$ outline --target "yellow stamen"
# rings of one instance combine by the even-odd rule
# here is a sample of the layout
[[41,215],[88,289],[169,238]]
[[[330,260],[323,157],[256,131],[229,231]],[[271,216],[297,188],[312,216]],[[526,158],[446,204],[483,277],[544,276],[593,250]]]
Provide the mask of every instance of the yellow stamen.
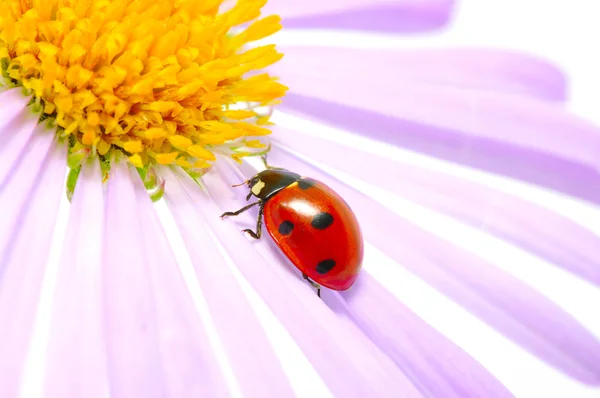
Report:
[[189,154],[195,158],[210,160],[215,160],[215,158],[213,154],[209,151],[203,148],[203,146],[199,145],[194,145],[190,147],[189,147],[187,151]]
[[142,160],[139,154],[134,154],[128,158],[129,160],[135,167],[142,168],[143,166]]
[[250,148],[261,148],[265,147],[265,144],[258,140],[249,140],[245,142],[245,145]]
[[177,158],[179,154],[179,152],[172,152],[170,153],[156,154],[156,159],[157,163],[162,164],[170,164],[174,163]]
[[255,115],[257,114],[253,111],[247,110],[232,110],[224,112],[224,115],[228,118],[238,120],[242,120],[257,116]]
[[[135,167],[144,167],[150,162],[179,165],[186,168],[205,167],[215,159],[213,152],[224,146],[236,161],[246,153],[238,150],[245,141],[249,148],[260,148],[262,143],[247,137],[269,135],[267,119],[251,110],[235,110],[234,104],[242,102],[271,106],[277,103],[287,89],[268,74],[259,73],[247,78],[246,73],[265,68],[282,58],[272,45],[246,49],[247,44],[273,34],[281,28],[279,16],[260,17],[260,10],[267,0],[240,0],[226,12],[218,13],[224,0],[117,0],[0,0],[0,58],[4,58],[5,74],[15,84],[30,90],[43,112],[61,128],[61,135],[74,137],[76,144],[105,155],[112,149],[124,151]],[[250,22],[246,29],[236,34],[229,34],[232,28]]]

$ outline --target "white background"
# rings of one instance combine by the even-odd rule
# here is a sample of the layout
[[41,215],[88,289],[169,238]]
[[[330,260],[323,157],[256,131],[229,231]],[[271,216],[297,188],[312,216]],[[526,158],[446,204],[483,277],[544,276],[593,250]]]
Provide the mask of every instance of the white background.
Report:
[[[314,32],[282,32],[277,38],[282,42],[305,42],[348,45],[409,47],[470,44],[524,50],[557,62],[569,76],[571,106],[574,112],[600,123],[598,108],[600,104],[600,0],[459,0],[453,25],[445,32],[398,39],[384,36]],[[365,266],[414,311],[485,365],[518,397],[547,398],[569,398],[600,397],[600,389],[591,389],[558,373],[508,341],[402,268],[390,267],[396,270],[393,274],[376,265],[389,260],[368,245]],[[404,209],[403,216],[412,217],[413,221],[470,250],[476,240],[480,255],[529,283],[575,315],[583,324],[600,337],[600,290],[504,243],[421,208],[416,204],[402,202],[402,206],[395,206],[402,198],[375,194],[392,207]],[[355,139],[353,144],[402,161],[420,164],[499,188],[563,213],[600,234],[600,211],[572,200],[521,184],[459,167],[451,167],[437,160]],[[326,389],[292,341],[249,286],[245,286],[280,355],[300,396],[313,397],[328,397]],[[34,338],[23,393],[27,397],[38,396],[43,370],[37,365],[45,363],[42,359],[52,279],[46,283],[38,330]],[[167,210],[161,203],[160,212],[167,233],[183,268],[191,269],[181,238]],[[60,211],[51,263],[56,263],[68,215],[66,200]],[[300,122],[284,116],[277,116],[281,124]],[[315,133],[326,135],[327,129],[310,126]],[[199,301],[198,310],[207,314]],[[510,264],[523,265],[514,268]]]

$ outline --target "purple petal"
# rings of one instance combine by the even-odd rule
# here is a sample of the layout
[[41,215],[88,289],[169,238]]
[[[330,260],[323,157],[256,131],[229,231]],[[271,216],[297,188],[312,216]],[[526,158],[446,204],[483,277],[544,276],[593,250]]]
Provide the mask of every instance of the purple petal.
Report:
[[272,396],[290,396],[295,395],[277,357],[264,331],[247,299],[237,283],[227,264],[201,220],[195,215],[197,205],[185,191],[174,174],[166,168],[162,173],[167,177],[165,198],[192,259],[203,295],[208,305],[214,323],[243,395],[250,396],[255,392],[264,389],[267,384]]
[[139,396],[148,397],[181,396],[227,396],[227,388],[219,369],[218,364],[172,255],[167,248],[163,232],[158,232],[156,217],[148,195],[135,171],[130,171],[125,163],[117,162],[108,181],[107,193],[103,277],[104,291],[105,339],[108,352],[108,370],[111,395],[119,397]]
[[350,203],[361,223],[366,240],[432,286],[540,358],[574,378],[589,384],[600,385],[600,343],[570,315],[529,286],[500,269],[436,236],[429,233],[408,222],[380,204],[282,150],[272,150],[268,159],[274,164],[281,164],[300,173],[322,180],[332,187]]
[[[32,137],[26,148],[19,151],[14,157],[14,162],[6,164],[1,161],[8,158],[8,154],[0,156],[0,175],[5,175],[4,179],[0,184],[0,202],[4,217],[3,221],[0,225],[0,259],[6,262],[14,241],[17,237],[13,231],[20,226],[27,215],[27,210],[33,200],[33,195],[37,195],[40,189],[38,184],[45,169],[50,164],[55,167],[57,153],[64,156],[61,150],[57,152],[54,132],[46,130],[38,125],[32,125],[30,134]],[[3,266],[0,266],[0,279],[2,278]],[[65,170],[63,165],[63,176]]]
[[[8,185],[15,172],[13,169],[22,163],[22,158],[28,153],[39,150],[43,151],[54,136],[53,134],[34,135],[35,132],[39,130],[38,124],[39,116],[32,113],[29,109],[26,108],[20,112],[14,114],[14,116],[4,127],[0,128],[0,192]],[[43,161],[43,155],[40,155],[38,161]]]
[[[350,328],[339,320],[316,296],[306,284],[300,284],[289,268],[283,267],[281,261],[261,242],[250,243],[239,232],[232,222],[218,219],[223,210],[216,206],[189,177],[182,175],[178,177],[185,190],[195,202],[198,210],[202,217],[201,222],[207,223],[242,273],[294,339],[334,396],[386,396],[393,392],[404,397],[417,397],[421,395],[416,389],[394,365],[356,329]],[[231,198],[231,188],[227,186],[213,173],[202,178],[210,188],[211,195],[220,204],[224,206],[240,204]],[[243,219],[250,216],[245,214],[238,218]]]
[[[479,363],[403,305],[368,273],[363,273],[350,290],[341,293],[348,316],[385,352],[418,383],[430,397],[512,397],[513,395]],[[328,300],[327,293],[323,299]]]
[[145,237],[145,249],[152,279],[157,311],[157,321],[160,326],[159,332],[162,366],[164,370],[169,396],[179,397],[206,396],[228,396],[230,392],[221,370],[202,322],[194,306],[167,239],[147,192],[142,186],[137,172],[132,178],[136,187],[142,229]]
[[324,101],[316,98],[327,94],[329,88],[326,83],[314,97],[297,94],[288,94],[280,108],[306,118],[314,118],[365,136],[410,150],[544,186],[592,201],[600,203],[600,180],[598,150],[600,146],[600,131],[589,123],[569,114],[560,106],[523,97],[486,92],[475,95],[474,92],[422,86],[406,86],[406,90],[389,93],[357,87],[356,94],[337,97],[336,103]]
[[137,396],[152,397],[161,397],[167,395],[166,381],[162,369],[156,304],[152,295],[152,282],[139,219],[142,215],[138,210],[136,189],[127,167],[122,161],[115,164],[107,185],[103,270],[103,300],[105,327],[104,331],[108,357],[107,365],[110,382],[110,394],[119,397]]
[[0,143],[4,144],[5,136],[14,134],[16,132],[11,128],[5,129],[5,127],[11,123],[17,116],[29,111],[26,107],[30,98],[23,95],[22,89],[18,88],[14,88],[3,91],[0,91],[0,105],[3,109],[0,113]]
[[47,260],[54,229],[60,199],[64,185],[66,154],[65,146],[56,146],[53,132],[39,129],[32,140],[41,144],[29,147],[22,161],[12,171],[11,182],[3,186],[0,195],[0,207],[3,212],[3,220],[0,224],[0,328],[1,332],[0,347],[0,397],[15,397],[19,388],[20,379],[31,336]]
[[369,182],[412,201],[457,218],[476,227],[484,227],[486,231],[515,244],[555,264],[600,286],[600,239],[588,230],[561,215],[511,195],[456,177],[405,163],[397,162],[346,146],[340,151],[341,146],[333,142],[293,131],[282,131],[274,137],[273,141],[301,153],[310,154],[311,158],[332,166],[343,164],[345,172]]
[[107,376],[106,371],[106,359],[102,329],[101,292],[101,261],[103,249],[102,241],[104,226],[104,207],[102,181],[99,163],[93,162],[83,166],[72,201],[68,225],[62,255],[59,266],[54,302],[52,312],[52,321],[46,366],[45,397],[106,397]]
[[[366,91],[381,95],[405,90],[406,85],[423,85],[441,88],[459,88],[463,90],[486,90],[523,95],[550,101],[564,101],[566,97],[566,84],[564,75],[555,67],[535,57],[510,51],[466,48],[462,49],[372,49],[300,46],[283,46],[279,48],[286,57],[270,68],[271,73],[278,76],[295,93],[314,96],[334,102],[347,96],[358,98]],[[377,101],[384,101],[390,98],[371,98]],[[328,89],[321,89],[322,84]]]
[[[372,279],[367,280],[362,285],[361,292],[368,296],[342,302],[338,295],[329,291],[322,292],[323,298],[338,317],[352,319],[355,323],[346,323],[346,330],[351,330],[358,325],[388,357],[396,363],[420,390],[425,395],[452,397],[464,396],[463,392],[468,392],[473,396],[501,397],[509,395],[504,387],[479,364],[443,336],[436,332],[428,325],[403,306]],[[270,244],[256,245],[262,255],[273,259],[274,266],[288,263],[270,239],[266,238]],[[241,174],[229,172],[220,165],[216,165],[219,177],[232,184],[243,178]],[[230,206],[236,206],[236,201],[231,199],[227,200],[227,194],[221,194],[218,199],[218,203],[231,202]],[[255,221],[252,216],[237,216],[246,225],[252,225]],[[298,276],[290,279],[290,284],[302,286],[306,283]],[[224,188],[219,191],[216,180],[212,177],[208,184],[218,192],[227,192]],[[461,369],[473,376],[466,380],[463,374],[457,374],[453,369]],[[413,346],[416,342],[414,335],[424,336],[419,343],[419,349],[415,350]],[[238,190],[239,196],[237,207],[246,195],[242,190]],[[248,172],[249,166],[241,166]],[[436,338],[434,343],[427,338]],[[243,174],[250,176],[254,171]],[[404,330],[407,326],[413,330]]]
[[291,0],[278,0],[267,3],[263,10],[264,16],[273,13],[283,16],[284,28],[309,28],[367,30],[389,32],[419,32],[438,28],[445,25],[449,20],[454,4],[454,0],[341,0],[319,1],[313,0],[302,2]]

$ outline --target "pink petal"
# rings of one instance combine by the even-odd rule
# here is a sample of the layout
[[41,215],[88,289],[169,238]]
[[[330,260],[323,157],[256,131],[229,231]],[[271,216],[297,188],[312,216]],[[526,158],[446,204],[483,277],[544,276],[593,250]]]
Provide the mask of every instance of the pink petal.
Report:
[[[600,131],[592,125],[566,112],[561,106],[524,97],[483,91],[476,94],[472,91],[419,85],[408,85],[393,92],[356,85],[348,85],[348,90],[335,91],[330,81],[324,81],[310,93],[305,85],[297,83],[296,90],[304,94],[288,94],[281,108],[305,118],[315,118],[359,134],[410,150],[544,186],[586,199],[600,203],[600,176],[597,170],[599,166]],[[316,98],[329,96],[332,91],[336,93],[336,102],[329,102]]]
[[[376,49],[294,46],[280,46],[280,51],[285,55],[281,61],[271,67],[271,72],[291,88],[292,92],[321,97],[326,100],[335,101],[348,94],[361,99],[359,105],[363,107],[364,92],[369,91],[376,101],[384,101],[378,95],[400,92],[407,86],[422,85],[438,88],[458,88],[462,90],[486,90],[523,95],[550,101],[564,101],[566,97],[566,84],[564,75],[555,67],[535,57],[510,51],[466,48],[460,49]],[[327,89],[319,87],[325,82]]]
[[21,161],[12,169],[8,182],[0,187],[0,207],[3,212],[3,220],[0,224],[0,328],[2,332],[0,342],[0,397],[15,397],[19,388],[20,379],[32,332],[48,255],[54,230],[60,197],[63,193],[65,172],[66,152],[64,145],[56,146],[54,139],[54,132],[38,127],[32,139],[32,143],[21,157]]
[[263,15],[278,14],[284,18],[284,27],[289,28],[353,29],[392,32],[413,32],[434,29],[444,25],[449,19],[454,4],[454,0],[341,0],[321,1],[311,0],[307,2],[300,2],[292,0],[275,0],[267,3],[263,10]]
[[429,233],[400,217],[382,205],[282,150],[272,150],[268,159],[274,164],[282,164],[298,172],[323,181],[334,189],[348,201],[359,219],[366,240],[432,286],[531,352],[568,375],[588,384],[600,385],[600,343],[569,314],[532,288],[500,269],[436,236]]
[[83,165],[72,201],[68,226],[58,272],[57,283],[52,313],[52,323],[48,347],[44,396],[61,398],[85,396],[91,398],[106,396],[107,377],[106,372],[106,359],[102,329],[101,290],[101,261],[103,250],[102,239],[104,232],[104,205],[101,173],[99,163],[93,162]]
[[273,141],[285,148],[292,148],[300,153],[308,154],[314,159],[334,167],[343,163],[345,172],[369,182],[412,201],[457,218],[479,228],[482,224],[486,231],[518,245],[555,264],[600,286],[600,239],[589,231],[563,216],[516,197],[504,193],[460,178],[404,163],[397,162],[349,147],[305,134],[280,129],[280,133],[275,136]]
[[177,176],[166,168],[163,172],[167,179],[165,198],[180,230],[194,264],[200,286],[211,312],[211,316],[219,333],[219,338],[224,346],[238,383],[243,393],[249,396],[269,385],[270,396],[292,396],[294,393],[266,335],[254,312],[209,233],[202,218],[197,215],[197,203],[186,193]]
[[106,205],[106,218],[104,242],[103,283],[105,332],[111,395],[119,397],[210,396],[223,396],[226,388],[207,338],[173,259],[165,249],[156,229],[152,229],[152,206],[138,175],[131,175],[125,163],[117,162],[108,181]]
[[[355,323],[344,322],[345,333],[354,330],[358,325],[386,355],[396,363],[425,396],[459,397],[461,391],[468,391],[471,396],[481,396],[500,397],[508,395],[506,389],[478,363],[448,340],[442,336],[385,292],[377,292],[377,289],[385,290],[375,282],[365,283],[361,291],[369,297],[341,303],[338,295],[328,291],[323,292],[324,299],[338,319],[351,318]],[[206,175],[207,183],[218,195],[217,202],[232,209],[236,206],[240,207],[246,192],[242,189],[235,191],[238,197],[237,204],[225,188],[217,185],[220,179],[232,184],[244,178],[239,172],[232,172],[220,165],[216,165],[219,177]],[[309,290],[300,276],[284,271],[288,262],[264,231],[264,243],[254,244],[263,257],[270,259],[273,265],[272,273],[277,271],[288,276],[288,287],[300,288],[305,291]],[[253,226],[256,221],[255,214],[241,215],[235,218],[242,226]],[[452,370],[456,368],[461,369],[472,376],[467,380]],[[414,335],[423,336],[418,350],[411,348],[416,343]],[[242,166],[246,179],[253,173],[248,166]],[[406,327],[413,328],[412,332],[403,329]],[[433,335],[437,341],[428,341]]]
[[[206,196],[194,182],[186,176],[179,176],[182,186],[194,201],[205,222],[217,237],[244,276],[266,303],[290,334],[317,371],[334,396],[386,396],[393,392],[405,397],[417,397],[421,395],[399,370],[363,336],[339,321],[336,317],[316,296],[307,285],[297,283],[296,276],[280,265],[281,261],[273,255],[262,257],[268,249],[257,252],[254,248],[260,249],[266,244],[262,242],[250,242],[240,234],[239,229],[230,222],[218,219],[223,210]],[[202,178],[211,189],[211,196],[224,206],[235,203],[231,198],[231,190],[213,173]]]

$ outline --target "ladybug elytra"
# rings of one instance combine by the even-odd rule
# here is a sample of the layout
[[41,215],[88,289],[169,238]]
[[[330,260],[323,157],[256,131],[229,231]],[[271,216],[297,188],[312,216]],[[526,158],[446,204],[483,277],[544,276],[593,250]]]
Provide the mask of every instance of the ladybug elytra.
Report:
[[236,186],[248,185],[249,191],[246,200],[254,196],[259,200],[234,212],[226,212],[220,217],[235,216],[257,205],[259,209],[256,230],[246,229],[242,231],[256,239],[260,239],[263,219],[267,230],[277,245],[292,263],[301,271],[303,276],[316,290],[320,297],[320,286],[340,291],[349,289],[356,280],[362,266],[364,247],[362,235],[357,219],[347,203],[333,190],[323,183],[287,170],[268,166],[265,161],[267,169],[258,173],[249,180]]

